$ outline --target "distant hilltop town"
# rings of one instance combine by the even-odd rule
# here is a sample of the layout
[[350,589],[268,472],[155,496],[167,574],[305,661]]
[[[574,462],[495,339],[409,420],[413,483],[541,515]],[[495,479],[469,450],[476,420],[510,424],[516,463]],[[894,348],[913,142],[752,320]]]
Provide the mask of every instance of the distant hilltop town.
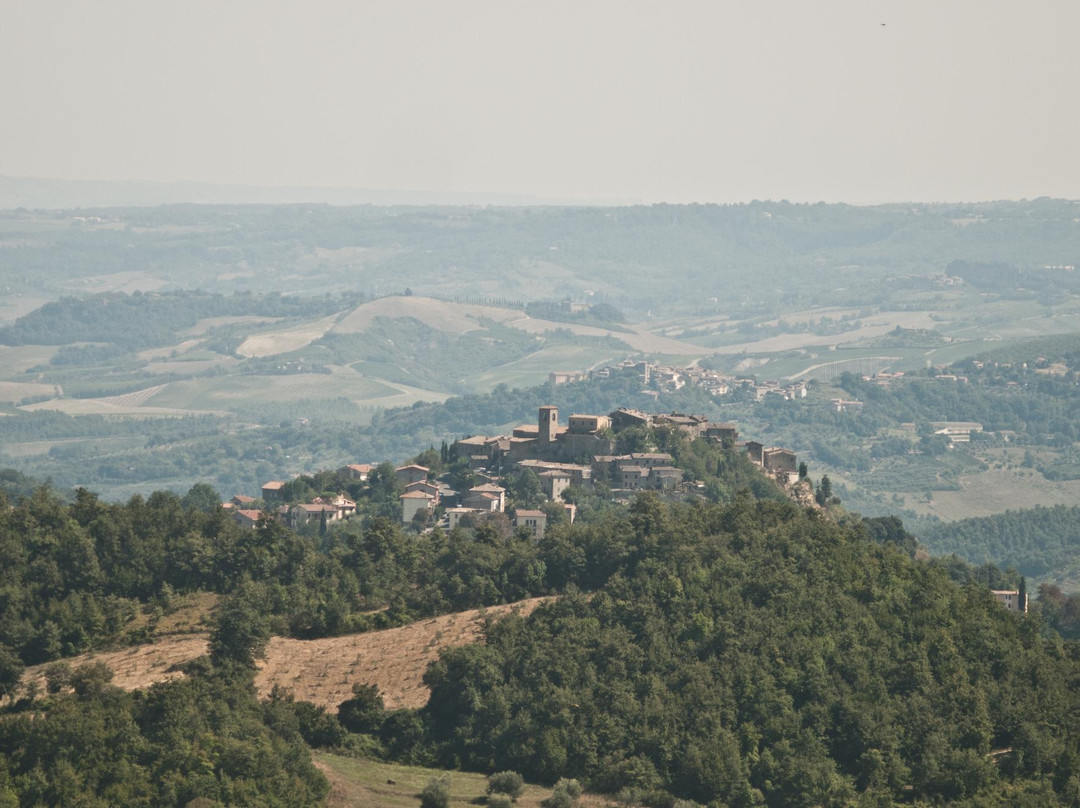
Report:
[[[571,414],[565,425],[560,424],[557,406],[540,406],[536,423],[516,426],[509,435],[465,437],[450,445],[450,457],[467,460],[468,466],[482,483],[456,496],[456,504],[445,508],[443,525],[451,529],[466,519],[473,521],[491,512],[504,512],[507,490],[498,483],[508,474],[527,470],[536,474],[547,502],[562,503],[562,493],[572,486],[591,489],[598,476],[608,482],[613,497],[620,498],[644,489],[675,491],[688,485],[682,470],[674,466],[672,456],[664,452],[635,452],[619,455],[613,454],[618,432],[631,427],[669,426],[683,431],[692,438],[737,442],[738,434],[733,424],[711,424],[705,416],[676,413],[655,415],[623,407],[607,415]],[[402,499],[402,522],[411,523],[419,513],[439,507],[446,492],[432,491],[432,484],[418,479],[407,484]],[[538,537],[544,535],[548,514],[545,510],[515,510],[514,525],[525,528]],[[575,519],[575,506],[563,503],[569,522]],[[794,471],[794,453],[789,456]]]
[[758,401],[772,394],[790,400],[807,397],[807,381],[792,381],[785,384],[778,381],[759,382],[754,379],[694,366],[684,367],[654,364],[643,360],[628,359],[616,365],[585,371],[556,371],[549,373],[549,383],[557,385],[594,379],[631,375],[637,376],[644,385],[654,385],[641,393],[657,397],[662,392],[673,392],[688,386],[700,387],[716,397],[726,396],[737,388],[752,391]]
[[[799,480],[797,458],[793,451],[752,441],[740,442],[736,426],[729,423],[711,423],[706,416],[680,413],[654,414],[622,407],[606,415],[571,414],[564,425],[560,424],[558,407],[544,405],[538,409],[537,423],[516,426],[509,435],[466,437],[451,445],[452,456],[468,458],[469,467],[488,482],[469,493],[492,499],[466,499],[457,507],[447,509],[449,528],[479,511],[501,509],[506,491],[495,484],[504,474],[529,469],[537,474],[548,502],[561,502],[561,493],[571,486],[590,488],[596,475],[607,481],[614,497],[619,498],[646,489],[674,491],[691,484],[666,452],[635,452],[619,455],[613,454],[618,433],[629,428],[671,427],[680,430],[693,439],[700,438],[742,448],[751,460],[786,487]],[[409,509],[436,506],[437,500],[422,503],[418,497],[409,497],[412,501],[403,508],[403,521],[410,521]],[[544,512],[530,512],[527,518],[538,521],[530,525],[539,536],[544,532]],[[572,505],[567,515],[573,520]]]
[[[654,451],[614,454],[620,432],[627,429],[665,427],[679,430],[691,438],[717,442],[745,452],[746,456],[798,500],[799,474],[795,452],[781,447],[768,447],[756,441],[740,441],[735,424],[713,423],[703,415],[676,413],[650,413],[622,407],[606,415],[571,414],[564,425],[555,406],[540,406],[536,423],[516,426],[509,435],[463,437],[446,448],[447,460],[467,467],[474,485],[463,491],[454,488],[450,471],[436,476],[429,467],[413,463],[392,470],[404,491],[398,496],[402,524],[427,526],[437,513],[444,528],[453,529],[463,522],[474,523],[493,513],[507,513],[507,489],[502,482],[510,475],[529,471],[537,476],[546,510],[513,508],[513,525],[543,537],[553,509],[573,523],[576,508],[561,497],[572,486],[591,490],[595,480],[602,480],[614,499],[624,499],[641,490],[662,490],[675,497],[695,491],[698,484],[673,464],[672,454]],[[239,494],[226,504],[241,526],[254,528],[262,517],[272,515],[298,529],[314,521],[322,526],[345,519],[357,512],[356,502],[343,494],[316,497],[310,502],[288,502],[286,482],[272,480],[261,487],[261,501]],[[367,481],[377,468],[369,464],[352,464],[337,470],[336,477],[343,485]]]

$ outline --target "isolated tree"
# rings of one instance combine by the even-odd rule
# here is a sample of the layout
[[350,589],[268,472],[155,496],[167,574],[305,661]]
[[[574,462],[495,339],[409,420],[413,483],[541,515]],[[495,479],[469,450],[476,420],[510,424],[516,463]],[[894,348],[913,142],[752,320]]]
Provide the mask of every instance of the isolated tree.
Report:
[[488,777],[487,790],[487,794],[505,794],[513,798],[520,797],[524,790],[524,779],[520,774],[514,771],[507,770],[493,774]]
[[805,479],[808,475],[808,467],[805,461],[799,463],[798,470],[799,479]]
[[823,475],[819,482],[815,499],[818,504],[824,507],[830,501],[832,494],[831,481],[827,475]]
[[442,455],[440,451],[431,446],[416,456],[413,461],[415,464],[423,466],[431,470],[432,472],[437,473],[442,470]]
[[70,686],[71,680],[72,669],[69,663],[61,661],[48,664],[44,670],[44,674],[46,681],[46,691],[51,694],[58,693]]
[[368,481],[372,500],[376,503],[390,503],[394,506],[398,507],[398,496],[404,492],[404,485],[396,475],[394,466],[387,462],[382,462],[369,474]]
[[[542,808],[571,808],[576,803],[578,794],[580,794],[580,788],[575,780],[568,781],[561,778],[554,788],[550,796],[541,801]],[[569,784],[573,783],[576,788],[576,795]]]
[[430,779],[421,792],[421,808],[449,808],[451,797],[451,781],[449,775],[442,775]]
[[240,589],[219,608],[210,638],[210,657],[216,667],[237,664],[254,669],[256,660],[263,657],[270,638],[269,622],[256,603],[249,585]]
[[71,683],[77,695],[84,697],[91,697],[99,695],[102,691],[112,680],[114,675],[112,670],[103,662],[97,661],[81,665],[71,673]]

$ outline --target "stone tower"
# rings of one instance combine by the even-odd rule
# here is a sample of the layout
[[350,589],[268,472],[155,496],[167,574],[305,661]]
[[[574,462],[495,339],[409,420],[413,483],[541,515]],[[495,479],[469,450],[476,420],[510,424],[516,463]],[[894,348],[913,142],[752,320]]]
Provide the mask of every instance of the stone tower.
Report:
[[554,406],[543,406],[539,408],[538,423],[538,431],[539,447],[542,449],[550,446],[555,443],[557,434],[558,418],[558,408]]

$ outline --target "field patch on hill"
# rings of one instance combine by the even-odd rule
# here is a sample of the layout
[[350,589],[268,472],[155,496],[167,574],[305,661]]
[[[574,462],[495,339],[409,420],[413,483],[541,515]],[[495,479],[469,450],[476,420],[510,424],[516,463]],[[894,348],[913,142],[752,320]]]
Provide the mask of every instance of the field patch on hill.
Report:
[[[292,690],[298,700],[310,701],[336,712],[337,704],[351,697],[353,683],[376,684],[382,692],[387,709],[421,707],[427,702],[428,692],[421,678],[441,648],[468,644],[478,640],[484,619],[512,613],[527,615],[549,598],[536,598],[512,604],[455,613],[422,620],[402,627],[339,637],[304,641],[281,637],[273,638],[255,680],[260,697],[266,697],[276,685]],[[176,667],[208,652],[207,633],[167,635],[154,643],[110,652],[88,653],[66,660],[73,668],[90,661],[104,662],[114,673],[113,684],[128,690],[139,689],[182,675]],[[23,681],[35,680],[44,688],[44,665],[27,668]]]

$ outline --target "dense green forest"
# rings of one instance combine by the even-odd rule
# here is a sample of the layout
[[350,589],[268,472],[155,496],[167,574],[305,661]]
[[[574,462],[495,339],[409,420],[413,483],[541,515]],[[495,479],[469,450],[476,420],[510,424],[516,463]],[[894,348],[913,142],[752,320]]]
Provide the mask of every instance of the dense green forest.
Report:
[[1040,620],[1011,615],[993,601],[984,584],[954,585],[942,567],[913,561],[890,546],[872,543],[859,525],[839,526],[788,505],[743,501],[727,507],[670,507],[643,497],[630,510],[619,569],[590,597],[567,597],[525,619],[507,619],[489,629],[487,644],[447,650],[426,675],[432,700],[420,714],[426,734],[418,751],[444,763],[488,770],[510,768],[546,782],[568,775],[657,806],[674,796],[725,806],[889,805],[914,799],[922,804],[1068,806],[1080,799],[1076,683],[1080,668],[1078,646],[1040,637]]
[[0,715],[0,805],[12,808],[49,805],[62,808],[245,806],[252,808],[306,808],[323,804],[330,785],[314,767],[300,726],[303,718],[315,726],[319,718],[316,708],[298,711],[290,701],[258,702],[252,685],[253,671],[211,664],[204,657],[189,666],[187,678],[157,684],[142,692],[126,692],[110,685],[111,672],[103,665],[90,663],[61,677],[54,676],[58,692],[36,699],[31,708]]
[[934,553],[955,553],[973,563],[980,563],[993,559],[995,563],[1014,567],[1022,574],[1035,578],[1045,577],[1052,573],[1060,577],[1067,577],[1080,571],[1080,506],[1058,506],[1050,508],[1041,507],[936,525],[920,534],[921,541]]
[[[478,540],[461,532],[448,535],[440,531],[421,537],[404,533],[398,521],[376,516],[366,528],[358,522],[327,533],[301,535],[270,518],[253,530],[242,530],[217,506],[215,493],[196,490],[187,502],[170,493],[157,493],[145,500],[137,496],[124,505],[107,505],[83,489],[67,507],[43,489],[0,516],[0,649],[9,648],[28,665],[68,656],[105,644],[137,642],[151,637],[156,622],[175,594],[206,590],[227,593],[246,583],[255,589],[261,612],[273,617],[275,632],[310,638],[400,624],[421,616],[516,600],[549,591],[544,562],[533,544],[510,531],[482,530]],[[387,495],[397,507],[396,491],[391,487]]]

